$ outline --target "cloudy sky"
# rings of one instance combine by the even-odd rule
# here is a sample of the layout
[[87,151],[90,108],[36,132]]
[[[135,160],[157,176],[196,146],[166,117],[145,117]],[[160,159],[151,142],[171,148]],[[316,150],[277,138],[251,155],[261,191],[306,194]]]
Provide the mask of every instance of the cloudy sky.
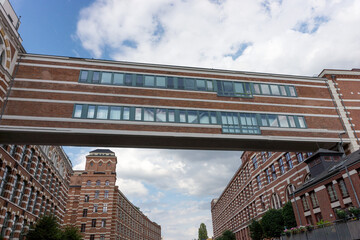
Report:
[[[360,0],[176,0],[10,0],[17,12],[22,17],[20,31],[27,52],[67,56],[179,65],[249,71],[317,76],[323,68],[338,68],[345,69],[360,68]],[[162,230],[165,240],[175,240],[192,239],[197,237],[197,229],[201,222],[205,222],[212,236],[210,208],[211,199],[218,196],[239,166],[240,152],[183,151],[130,149],[114,149],[118,158],[118,184],[123,192],[152,219],[162,225]],[[84,168],[84,157],[93,148],[81,148],[67,147],[66,149],[76,169]]]

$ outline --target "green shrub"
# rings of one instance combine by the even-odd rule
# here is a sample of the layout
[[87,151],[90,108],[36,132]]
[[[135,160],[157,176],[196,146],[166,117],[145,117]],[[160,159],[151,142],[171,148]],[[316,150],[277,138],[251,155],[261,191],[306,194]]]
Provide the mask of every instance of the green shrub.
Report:
[[360,214],[360,208],[355,207],[351,207],[348,209],[350,213],[354,215],[356,217],[358,217]]
[[338,218],[338,219],[343,220],[347,219],[346,218],[346,214],[347,215],[345,211],[341,209],[336,209],[335,212]]

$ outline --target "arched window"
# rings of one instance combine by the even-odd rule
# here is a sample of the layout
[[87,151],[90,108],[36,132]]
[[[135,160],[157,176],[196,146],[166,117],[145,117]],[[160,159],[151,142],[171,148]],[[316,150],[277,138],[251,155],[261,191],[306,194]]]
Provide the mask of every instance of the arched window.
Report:
[[5,66],[5,62],[6,56],[5,57],[6,53],[6,50],[4,42],[1,36],[0,39],[0,65]]
[[291,201],[292,198],[293,200],[293,194],[295,190],[295,186],[293,184],[289,184],[287,187],[286,191],[287,201]]
[[281,200],[278,194],[277,193],[273,193],[271,197],[271,204],[272,208],[276,209],[280,209],[282,206]]
[[109,180],[106,180],[105,183],[106,186],[109,186]]
[[89,186],[91,185],[91,181],[89,180],[88,180],[86,185]]
[[100,186],[100,180],[97,180],[96,182],[96,186]]
[[4,172],[2,180],[0,184],[0,196],[4,196],[2,195],[6,192],[4,191],[8,182],[10,177],[11,169],[10,167],[6,167]]

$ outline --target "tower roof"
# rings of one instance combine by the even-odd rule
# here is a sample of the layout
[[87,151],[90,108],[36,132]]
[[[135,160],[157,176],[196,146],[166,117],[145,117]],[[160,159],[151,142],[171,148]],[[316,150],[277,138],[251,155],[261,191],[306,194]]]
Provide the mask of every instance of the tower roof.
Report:
[[94,156],[115,156],[115,153],[109,149],[98,149],[91,151],[89,154],[89,155]]

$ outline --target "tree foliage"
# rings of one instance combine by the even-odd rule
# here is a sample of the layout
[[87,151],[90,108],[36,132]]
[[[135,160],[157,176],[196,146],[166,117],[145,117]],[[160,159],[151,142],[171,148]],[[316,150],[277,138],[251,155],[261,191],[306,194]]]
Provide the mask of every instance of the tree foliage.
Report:
[[206,226],[204,223],[201,223],[198,231],[198,239],[200,240],[204,240],[208,239],[207,231]]
[[260,222],[261,225],[263,230],[264,236],[264,237],[269,238],[276,238],[280,237],[282,232],[283,232],[284,226],[284,221],[282,213],[282,210],[270,209],[263,216]]
[[259,240],[263,239],[263,231],[262,227],[260,223],[254,219],[253,219],[250,225],[249,224],[250,235],[252,239],[253,240]]
[[26,236],[26,240],[83,240],[82,236],[77,228],[73,226],[67,226],[62,230],[59,225],[55,216],[51,215],[45,215],[38,219],[35,225],[32,226]]
[[297,226],[297,224],[294,213],[292,205],[292,204],[289,200],[284,206],[282,210],[282,213],[284,221],[284,226],[288,229],[292,228]]
[[236,240],[235,235],[232,231],[228,230],[224,231],[222,235],[219,237],[215,239],[217,240]]

